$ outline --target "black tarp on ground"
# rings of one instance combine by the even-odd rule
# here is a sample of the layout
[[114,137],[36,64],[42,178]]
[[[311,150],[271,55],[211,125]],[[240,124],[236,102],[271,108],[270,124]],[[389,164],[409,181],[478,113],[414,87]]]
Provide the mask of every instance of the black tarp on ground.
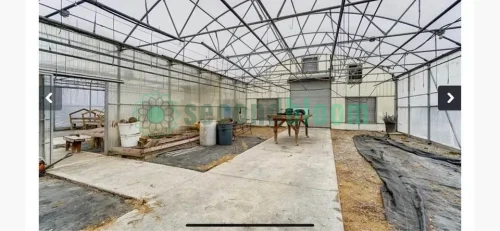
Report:
[[374,168],[384,183],[381,190],[386,216],[389,222],[396,230],[461,230],[461,171],[460,160],[452,159],[409,147],[389,139],[360,135],[353,138],[358,151]]

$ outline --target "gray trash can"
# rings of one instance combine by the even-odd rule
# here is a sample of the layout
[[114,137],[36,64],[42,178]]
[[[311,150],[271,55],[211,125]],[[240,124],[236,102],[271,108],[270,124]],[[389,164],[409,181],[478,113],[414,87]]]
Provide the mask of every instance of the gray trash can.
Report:
[[233,124],[218,124],[217,127],[217,140],[218,144],[223,145],[230,145],[232,144],[233,128]]

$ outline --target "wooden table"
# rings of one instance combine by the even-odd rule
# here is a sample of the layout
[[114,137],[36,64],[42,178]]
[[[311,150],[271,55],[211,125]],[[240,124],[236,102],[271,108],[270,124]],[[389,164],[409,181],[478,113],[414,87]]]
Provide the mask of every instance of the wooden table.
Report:
[[68,151],[70,146],[71,146],[71,152],[73,153],[77,153],[81,152],[81,148],[82,142],[84,142],[87,138],[91,138],[88,136],[64,136],[63,138],[66,142],[66,151]]
[[308,139],[308,119],[313,116],[310,114],[308,115],[299,115],[301,116],[293,115],[269,115],[270,118],[274,121],[274,125],[273,129],[274,133],[274,140],[277,145],[277,135],[278,129],[282,124],[286,122],[288,127],[288,133],[290,137],[291,135],[291,130],[292,128],[295,132],[295,142],[298,147],[298,134],[300,129],[300,125],[304,123],[306,136]]

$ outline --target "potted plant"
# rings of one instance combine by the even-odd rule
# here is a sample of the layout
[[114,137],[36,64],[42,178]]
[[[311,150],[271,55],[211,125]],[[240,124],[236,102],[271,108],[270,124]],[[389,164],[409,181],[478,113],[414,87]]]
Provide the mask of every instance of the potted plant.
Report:
[[385,124],[386,132],[388,133],[392,132],[396,132],[397,116],[395,115],[387,115],[387,114],[383,116],[383,120]]

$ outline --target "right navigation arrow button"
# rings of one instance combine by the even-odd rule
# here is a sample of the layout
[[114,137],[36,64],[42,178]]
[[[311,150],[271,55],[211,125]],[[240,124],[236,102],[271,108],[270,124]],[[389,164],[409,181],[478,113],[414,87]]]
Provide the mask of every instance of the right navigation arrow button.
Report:
[[451,93],[447,93],[448,97],[449,95],[449,100],[446,102],[448,103],[452,102],[454,98],[452,94]]

